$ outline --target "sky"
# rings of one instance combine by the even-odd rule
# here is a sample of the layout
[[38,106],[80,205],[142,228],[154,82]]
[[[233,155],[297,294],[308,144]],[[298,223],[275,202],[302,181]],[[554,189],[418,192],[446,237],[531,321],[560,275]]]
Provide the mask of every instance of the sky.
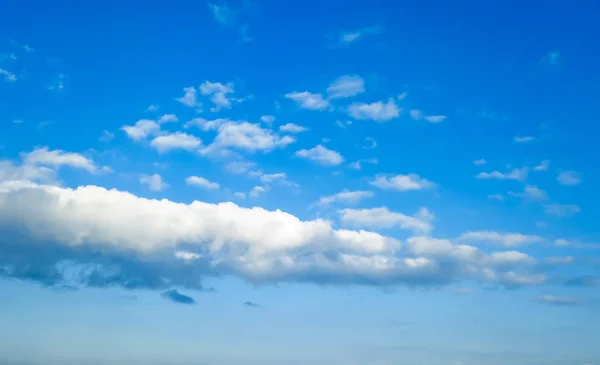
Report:
[[600,161],[596,108],[599,98],[600,6],[597,2],[363,1],[235,1],[103,2],[7,0],[0,5],[0,318],[0,359],[9,365],[72,364],[352,365],[600,365],[597,335],[600,324],[600,196],[597,192]]

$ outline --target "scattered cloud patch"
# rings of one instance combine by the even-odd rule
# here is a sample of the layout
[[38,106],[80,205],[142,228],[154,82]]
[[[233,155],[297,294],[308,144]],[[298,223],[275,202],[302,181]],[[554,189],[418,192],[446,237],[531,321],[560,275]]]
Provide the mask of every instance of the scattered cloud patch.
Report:
[[0,68],[0,75],[4,76],[4,80],[7,82],[15,82],[17,79],[16,75],[13,73],[3,68]]
[[534,137],[530,136],[516,136],[512,138],[515,143],[526,143],[530,142],[534,140]]
[[527,177],[529,169],[526,166],[521,168],[515,168],[508,172],[503,173],[498,171],[486,172],[481,172],[474,177],[480,179],[488,179],[505,180],[509,180],[524,181]]
[[202,177],[196,176],[190,176],[185,179],[185,181],[186,185],[198,187],[211,190],[215,189],[219,189],[219,184],[215,182],[212,182]]
[[548,215],[559,217],[567,217],[572,216],[580,212],[580,208],[578,205],[570,204],[563,204],[553,203],[544,205],[544,213]]
[[202,103],[200,103],[197,99],[197,90],[193,87],[185,87],[184,89],[183,87],[184,94],[183,96],[175,99],[175,100],[188,107],[197,109],[197,110],[201,111],[202,107]]
[[200,85],[199,89],[202,95],[210,96],[210,101],[215,105],[209,110],[212,112],[217,112],[223,109],[231,109],[232,102],[240,102],[243,100],[227,96],[234,93],[233,83],[222,84],[218,82],[214,83],[207,81]]
[[270,125],[275,121],[275,117],[272,115],[264,115],[260,117],[260,120],[265,123],[269,125]]
[[162,124],[165,123],[177,122],[179,121],[178,117],[174,114],[164,114],[158,119],[158,123]]
[[140,177],[140,183],[148,186],[148,188],[152,191],[158,192],[167,189],[169,185],[163,181],[162,176],[158,174],[154,174],[152,175],[144,175]]
[[371,26],[359,29],[352,31],[344,31],[340,33],[335,41],[334,46],[341,47],[346,47],[351,45],[364,38],[365,36],[379,33],[383,30],[380,26],[374,25],[376,26]]
[[549,199],[548,194],[543,190],[535,186],[531,185],[525,185],[523,192],[518,193],[512,192],[507,193],[512,196],[521,198],[533,201],[544,201]]
[[202,141],[198,138],[192,135],[186,133],[180,132],[173,132],[175,133],[166,134],[155,137],[149,144],[154,148],[161,154],[171,151],[180,149],[189,151],[196,150],[202,145]]
[[245,301],[247,302],[242,303],[243,306],[251,308],[263,308],[262,306],[254,302],[250,301]]
[[344,122],[345,121],[336,120],[336,125],[341,128],[344,129],[345,129],[349,126],[352,125],[352,121],[349,120]]
[[196,304],[196,300],[191,297],[180,293],[176,290],[173,289],[165,292],[161,294],[162,297],[173,302],[180,304],[191,305]]
[[324,99],[322,95],[317,93],[311,93],[307,91],[299,92],[295,91],[289,93],[285,95],[286,98],[296,102],[299,107],[303,109],[322,111],[330,108],[332,106],[328,100]]
[[580,174],[575,171],[563,171],[558,174],[557,181],[562,185],[568,186],[572,186],[579,185],[580,184],[582,180]]
[[94,172],[98,169],[92,160],[78,153],[68,152],[61,150],[51,150],[47,147],[39,147],[30,152],[21,154],[25,164],[32,165],[50,166],[55,168],[59,168],[65,166],[85,170],[89,172]]
[[497,244],[506,247],[514,247],[545,242],[542,237],[534,235],[526,235],[519,233],[502,233],[490,231],[469,231],[461,235],[458,239],[472,241],[478,241],[485,243]]
[[357,75],[346,75],[338,77],[334,82],[332,82],[329,86],[326,91],[330,99],[348,98],[359,94],[365,91],[364,79]]
[[356,204],[365,199],[373,197],[374,193],[370,191],[356,191],[344,190],[338,193],[328,196],[324,196],[319,199],[317,204],[321,205],[325,205],[337,203],[350,204]]
[[540,164],[535,166],[533,169],[535,171],[547,171],[549,167],[550,163],[550,160],[543,160]]
[[393,98],[389,98],[387,102],[380,101],[369,103],[356,102],[351,104],[348,108],[348,114],[352,117],[359,120],[372,120],[378,122],[384,122],[400,117],[401,110],[397,105]]
[[340,165],[344,160],[343,156],[339,153],[335,151],[329,149],[320,144],[310,149],[303,149],[296,151],[294,155],[301,158],[307,159],[321,165],[329,166],[333,166]]
[[304,132],[308,130],[308,128],[292,123],[288,123],[284,125],[282,125],[278,128],[281,132],[294,133],[299,133]]
[[532,300],[536,303],[549,305],[556,306],[579,306],[585,303],[581,300],[576,298],[564,296],[544,295],[533,298],[535,299]]
[[124,126],[120,129],[126,133],[128,137],[134,141],[139,141],[153,135],[159,134],[160,130],[160,125],[152,120],[143,119],[138,121],[132,126]]
[[397,227],[403,229],[411,230],[417,233],[428,233],[433,229],[432,222],[435,216],[426,208],[421,208],[415,215],[411,216],[391,211],[385,207],[362,209],[345,209],[340,211],[341,215],[340,221],[346,226],[374,229],[381,228],[392,228]]
[[374,180],[369,182],[372,185],[385,190],[393,190],[402,192],[429,189],[436,187],[434,183],[416,174],[408,174],[404,175],[401,174],[397,175],[377,175]]
[[363,166],[363,164],[372,164],[374,165],[379,163],[378,159],[374,158],[371,158],[367,159],[362,159],[354,162],[349,165],[350,168],[357,170],[361,170]]
[[376,148],[377,147],[377,143],[374,139],[370,137],[366,137],[365,140],[366,144],[364,146],[363,144],[363,149],[367,149],[367,150]]
[[506,198],[501,194],[489,194],[487,197],[488,199],[493,200],[500,201],[504,201]]
[[479,166],[485,165],[488,162],[484,159],[478,159],[480,160],[475,160],[473,163],[474,165]]
[[99,141],[104,142],[109,142],[115,138],[115,134],[112,132],[105,130],[104,130],[99,138]]

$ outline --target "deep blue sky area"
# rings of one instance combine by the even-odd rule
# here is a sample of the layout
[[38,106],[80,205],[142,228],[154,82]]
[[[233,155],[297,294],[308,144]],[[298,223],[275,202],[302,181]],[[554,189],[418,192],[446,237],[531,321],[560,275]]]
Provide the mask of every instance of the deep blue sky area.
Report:
[[0,359],[10,365],[85,364],[342,365],[600,365],[595,333],[600,326],[600,210],[597,106],[600,99],[600,3],[595,1],[218,1],[5,1],[0,4],[0,324]]

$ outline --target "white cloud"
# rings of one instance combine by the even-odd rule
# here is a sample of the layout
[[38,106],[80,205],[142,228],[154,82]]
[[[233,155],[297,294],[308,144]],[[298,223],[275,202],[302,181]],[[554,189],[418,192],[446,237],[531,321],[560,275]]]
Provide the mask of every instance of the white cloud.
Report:
[[198,137],[181,132],[176,132],[174,133],[166,134],[155,137],[149,144],[154,148],[160,153],[165,153],[174,150],[179,149],[191,151],[197,149],[201,146],[202,142]]
[[404,229],[411,230],[420,233],[425,233],[430,232],[433,228],[432,223],[434,216],[426,208],[422,208],[413,216],[409,216],[401,213],[393,212],[384,206],[379,208],[361,209],[344,209],[340,211],[341,215],[341,223],[347,226],[375,229],[380,228],[391,228],[398,227]]
[[78,153],[66,152],[62,150],[49,150],[48,147],[39,147],[28,153],[22,153],[22,157],[25,164],[32,165],[50,166],[55,168],[59,168],[63,166],[66,166],[85,170],[89,172],[96,172],[97,167],[92,160]]
[[425,120],[431,123],[439,123],[445,121],[447,118],[447,116],[443,115],[428,115],[424,117]]
[[401,174],[397,175],[378,175],[373,181],[369,182],[372,185],[384,190],[394,190],[403,192],[408,191],[429,189],[435,187],[435,184],[430,181],[415,174],[408,174],[404,175]]
[[413,109],[409,112],[410,117],[414,120],[421,120],[424,116],[424,115],[421,110]]
[[372,165],[378,164],[379,161],[375,158],[370,158],[368,159],[362,159],[354,162],[349,165],[350,168],[358,170],[361,170],[363,164],[374,164]]
[[363,145],[363,148],[366,149],[373,149],[377,147],[377,143],[374,139],[370,137],[366,137],[365,140],[365,142],[369,142],[365,145]]
[[[402,284],[414,286],[437,286],[469,280],[512,286],[521,285],[539,285],[547,279],[544,273],[520,273],[520,269],[530,269],[534,260],[521,253],[512,251],[486,254],[476,248],[430,237],[412,237],[407,239],[405,251],[398,240],[376,233],[363,230],[334,229],[327,220],[303,221],[292,215],[279,210],[269,211],[259,207],[243,208],[231,202],[212,204],[196,201],[186,204],[171,201],[141,198],[126,192],[89,185],[74,189],[36,185],[28,182],[7,181],[0,184],[0,226],[20,233],[19,246],[0,239],[0,248],[12,250],[10,255],[0,255],[0,260],[7,276],[33,270],[37,273],[52,272],[54,281],[73,277],[73,269],[85,265],[76,279],[83,285],[101,285],[108,283],[126,286],[133,282],[140,287],[168,287],[185,285],[211,275],[233,275],[255,283],[300,281],[320,284],[365,283],[388,286]],[[146,184],[163,188],[162,179],[149,177]],[[47,250],[43,260],[32,260],[32,255],[39,257],[40,247]],[[59,270],[66,264],[70,264],[68,273]],[[197,255],[201,255],[201,260],[188,260]],[[190,254],[176,256],[179,251]]]
[[554,242],[555,246],[563,247],[564,246],[569,246],[571,244],[568,240],[564,239],[556,239]]
[[536,171],[547,171],[549,167],[550,163],[550,160],[544,160],[538,165],[537,165],[533,168],[535,172]]
[[205,154],[211,154],[218,153],[228,148],[234,148],[251,152],[259,150],[267,152],[277,148],[282,148],[290,144],[295,142],[295,138],[288,136],[280,136],[269,129],[262,128],[260,124],[253,124],[245,121],[237,122],[225,120],[217,120],[215,125],[210,127],[218,130],[217,135],[211,144],[201,152]]
[[239,175],[245,173],[252,168],[256,166],[256,163],[248,161],[233,161],[228,163],[224,166],[225,170],[233,174]]
[[17,78],[15,74],[8,71],[8,70],[1,68],[0,69],[0,75],[2,75],[4,76],[4,80],[8,82],[13,82],[17,80]]
[[346,98],[354,96],[359,94],[365,91],[364,83],[364,79],[357,75],[345,75],[338,78],[328,86],[327,93],[330,99]]
[[193,87],[185,87],[187,88],[183,88],[184,94],[184,96],[174,99],[177,101],[187,106],[193,108],[199,109],[203,108],[201,103],[197,101],[197,92],[195,88]]
[[55,183],[56,171],[46,166],[42,166],[33,164],[29,164],[15,165],[12,161],[0,160],[0,182],[14,180],[27,180],[45,183]]
[[202,177],[196,176],[190,176],[185,179],[186,185],[190,186],[194,186],[206,189],[218,189],[220,186],[217,182],[212,182]]
[[99,138],[99,141],[104,142],[108,142],[114,139],[115,138],[115,134],[112,132],[105,130],[104,130]]
[[127,135],[131,140],[138,141],[146,138],[149,136],[158,134],[160,132],[160,128],[159,124],[152,120],[143,119],[138,121],[132,126],[124,126],[121,128]]
[[247,194],[244,192],[236,192],[233,194],[235,198],[239,199],[243,199],[242,200],[246,198]]
[[62,74],[58,74],[52,84],[48,85],[46,89],[54,91],[59,90],[63,90],[65,87],[65,83],[67,79],[66,75]]
[[313,110],[317,110],[322,111],[331,107],[329,101],[324,99],[322,95],[317,93],[311,93],[307,91],[301,92],[296,91],[288,93],[285,97],[296,102],[300,108]]
[[345,122],[339,121],[341,120],[336,120],[336,125],[341,128],[345,129],[346,128],[352,124],[352,121],[349,120]]
[[222,84],[218,82],[214,83],[207,81],[200,85],[199,89],[202,95],[210,95],[210,100],[215,106],[209,110],[216,112],[222,109],[231,109],[232,100],[239,102],[243,100],[239,99],[236,99],[232,97],[228,97],[228,94],[233,94],[234,92],[233,83]]
[[275,117],[272,115],[264,115],[260,117],[260,120],[265,123],[270,125],[271,124],[275,121]]
[[329,166],[340,165],[344,160],[343,156],[337,152],[329,149],[320,144],[310,149],[303,149],[296,151],[294,155],[298,157],[307,159],[317,163],[323,165]]
[[474,165],[479,166],[484,165],[488,162],[484,159],[478,159],[480,160],[475,160],[473,163]]
[[298,125],[292,123],[288,123],[284,125],[282,125],[278,128],[281,132],[294,133],[300,133],[308,130],[308,128]]
[[164,114],[158,119],[158,123],[162,124],[164,123],[177,122],[179,121],[178,117],[174,114]]
[[515,136],[513,139],[515,143],[525,143],[530,142],[534,140],[534,137],[530,136]]
[[378,122],[385,122],[400,116],[401,110],[396,104],[393,98],[389,98],[387,102],[379,101],[371,103],[370,104],[357,102],[351,104],[348,108],[348,114],[354,118],[360,120],[372,120]]
[[475,178],[480,179],[488,179],[507,180],[511,180],[524,181],[527,177],[529,171],[528,167],[523,167],[519,169],[517,167],[506,173],[503,173],[498,171],[486,172],[482,172],[476,175]]
[[146,111],[151,112],[153,112],[158,111],[159,107],[158,105],[152,104],[147,107]]
[[143,184],[147,185],[150,190],[155,191],[162,191],[166,189],[169,185],[164,182],[162,178],[159,174],[154,174],[152,175],[145,175],[141,177],[140,178],[140,183]]
[[380,26],[375,25],[375,26],[366,27],[358,30],[341,32],[337,40],[337,46],[348,46],[356,42],[360,39],[367,35],[372,34],[376,34],[382,31]]
[[563,204],[554,203],[550,204],[544,205],[544,214],[551,215],[559,217],[566,217],[574,215],[580,212],[580,207],[576,205],[572,204]]
[[252,198],[256,198],[260,195],[266,192],[267,190],[265,187],[261,186],[255,186],[249,191],[248,196]]
[[273,182],[279,180],[285,180],[286,178],[286,174],[284,173],[263,174],[261,172],[260,177],[260,181],[264,183],[268,183]]
[[344,190],[336,194],[328,196],[324,196],[319,199],[317,204],[322,205],[337,203],[352,204],[356,204],[362,200],[368,198],[373,197],[374,193],[370,191],[354,191]]
[[543,190],[535,186],[531,185],[526,185],[523,192],[519,193],[509,192],[508,194],[512,196],[518,197],[534,201],[543,201],[549,199],[548,194]]
[[580,174],[575,171],[563,171],[558,174],[557,181],[562,185],[571,186],[578,185],[580,184],[582,179],[581,178]]
[[533,301],[542,304],[552,305],[559,306],[576,306],[584,304],[582,300],[576,298],[564,296],[543,295],[533,298]]
[[491,194],[487,196],[488,199],[493,200],[500,201],[504,201],[505,199],[505,197],[503,195],[499,194]]
[[499,244],[505,247],[515,247],[529,244],[545,242],[542,237],[534,235],[526,235],[519,233],[502,233],[491,231],[470,231],[462,234],[459,238],[465,240],[479,241],[485,243]]

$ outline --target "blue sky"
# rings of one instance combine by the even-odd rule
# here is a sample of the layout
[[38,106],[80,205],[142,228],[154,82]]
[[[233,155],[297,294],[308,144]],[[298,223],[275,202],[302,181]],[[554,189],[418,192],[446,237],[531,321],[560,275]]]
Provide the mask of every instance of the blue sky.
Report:
[[288,364],[391,365],[600,364],[600,353],[593,338],[599,325],[600,241],[597,183],[600,178],[595,106],[599,97],[599,8],[594,2],[522,4],[518,2],[309,2],[243,1],[96,4],[68,1],[49,4],[9,0],[0,12],[0,319],[7,330],[0,333],[0,357],[12,364]]

